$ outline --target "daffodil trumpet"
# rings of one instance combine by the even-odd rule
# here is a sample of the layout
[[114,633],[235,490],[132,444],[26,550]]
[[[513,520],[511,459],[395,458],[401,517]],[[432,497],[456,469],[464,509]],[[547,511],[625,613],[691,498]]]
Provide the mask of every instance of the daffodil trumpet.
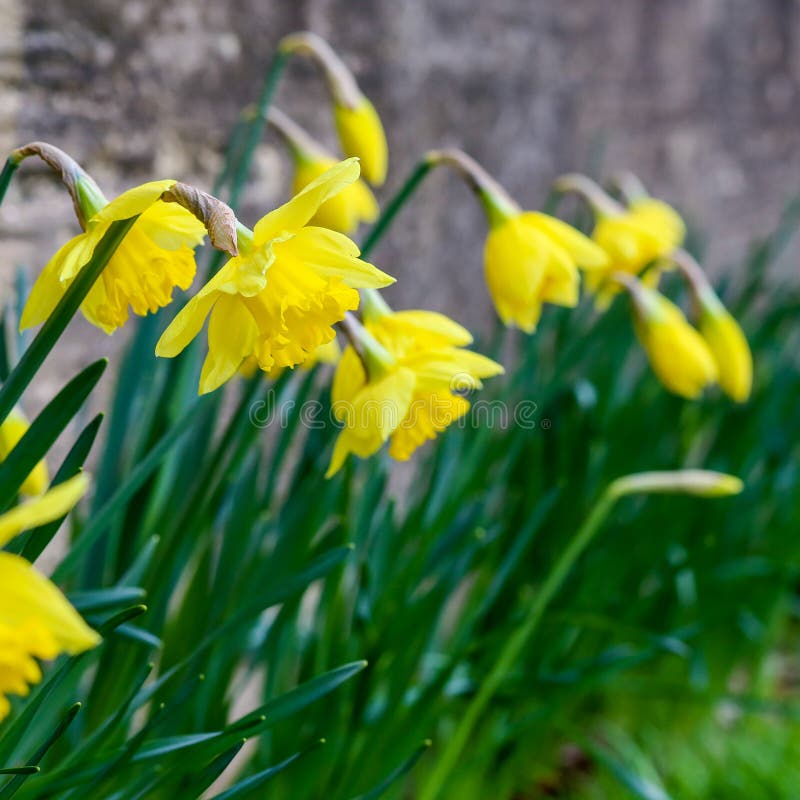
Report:
[[313,33],[304,31],[291,34],[283,38],[279,45],[279,52],[297,54],[312,58],[321,68],[334,105],[334,121],[341,145],[345,155],[360,158],[363,177],[374,185],[381,185],[385,180],[388,163],[388,150],[384,129],[374,106],[362,92],[354,76],[338,55],[324,39]]
[[[279,109],[273,106],[269,111],[268,120],[286,144],[293,158],[294,168],[292,191],[296,194],[337,163],[338,159],[329,152],[306,131]],[[315,224],[347,234],[353,233],[362,222],[374,222],[380,210],[374,196],[365,182],[360,178],[320,206],[311,221]]]
[[[75,655],[99,645],[100,636],[87,625],[56,586],[25,559],[12,553],[0,551],[0,700],[0,721],[8,714],[11,708],[7,695],[28,696],[30,685],[40,682],[43,674],[37,660],[50,660],[62,653]],[[0,548],[22,532],[61,518],[68,513],[88,488],[88,477],[80,474],[53,488],[34,500],[21,504],[0,516]]]
[[680,248],[673,253],[673,261],[686,281],[691,293],[699,330],[713,356],[718,372],[718,381],[722,390],[736,402],[745,402],[751,394],[753,375],[753,362],[751,350],[743,331],[735,319],[725,307],[708,280],[702,268],[688,252]]

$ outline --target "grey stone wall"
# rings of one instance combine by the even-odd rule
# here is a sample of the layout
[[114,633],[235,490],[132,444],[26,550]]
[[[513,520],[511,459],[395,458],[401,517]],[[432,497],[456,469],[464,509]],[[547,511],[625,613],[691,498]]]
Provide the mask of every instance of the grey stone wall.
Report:
[[[237,0],[212,3],[205,0],[91,0],[0,0],[0,144],[4,149],[37,137],[57,144],[79,159],[109,194],[151,177],[176,177],[210,187],[228,133],[239,109],[257,96],[265,66],[279,37],[295,29],[310,28],[325,36],[346,59],[385,119],[391,148],[390,178],[383,198],[402,181],[423,149],[444,144],[461,146],[483,162],[520,201],[533,208],[543,201],[549,181],[562,171],[583,168],[601,149],[607,169],[632,168],[659,195],[678,205],[709,237],[706,260],[714,271],[731,267],[750,238],[769,232],[786,200],[800,189],[800,48],[800,4],[794,0],[393,0]],[[451,175],[434,173],[374,257],[400,280],[388,299],[397,305],[437,307],[468,323],[491,318],[480,271],[484,221],[468,193]],[[6,275],[15,262],[40,267],[59,243],[76,230],[69,203],[46,174],[26,164],[0,214]],[[332,145],[331,128],[318,75],[308,64],[293,64],[278,92],[278,103]],[[286,194],[288,168],[277,142],[267,136],[260,150],[243,214],[249,222]],[[107,351],[110,343],[96,332],[97,349]]]

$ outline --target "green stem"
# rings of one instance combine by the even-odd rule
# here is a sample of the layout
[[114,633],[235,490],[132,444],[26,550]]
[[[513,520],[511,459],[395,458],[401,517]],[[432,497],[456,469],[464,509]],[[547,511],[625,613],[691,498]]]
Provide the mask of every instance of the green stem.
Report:
[[369,233],[361,246],[361,257],[366,259],[388,229],[396,216],[413,194],[424,178],[430,171],[435,164],[426,158],[418,163],[403,185],[392,198],[379,218]]
[[[236,212],[256,148],[261,140],[266,123],[267,113],[278,83],[287,62],[289,53],[279,50],[273,58],[266,76],[259,99],[248,121],[239,120],[230,139],[223,167],[215,185],[215,195],[220,194],[227,177],[231,175],[230,186],[227,204]],[[206,280],[210,279],[218,270],[227,256],[219,250],[213,250],[207,266]]]
[[258,102],[246,133],[245,141],[241,156],[232,171],[231,189],[227,203],[235,212],[245,184],[249,168],[256,149],[261,140],[266,122],[266,115],[272,100],[279,79],[282,74],[288,59],[288,53],[278,50],[273,58],[266,76]]
[[594,538],[619,496],[612,485],[600,498],[551,571],[538,593],[529,614],[524,622],[507,642],[500,655],[458,724],[453,735],[447,743],[428,781],[420,794],[420,800],[434,800],[443,796],[442,791],[451,772],[458,762],[472,732],[489,703],[537,630],[545,611],[562,585],[575,563]]
[[19,163],[11,158],[8,158],[6,161],[0,174],[0,204],[3,201],[11,180],[19,165]]
[[0,389],[0,424],[4,421],[50,352],[120,244],[139,216],[127,219],[114,221],[96,247],[90,260],[81,270],[57,305]]

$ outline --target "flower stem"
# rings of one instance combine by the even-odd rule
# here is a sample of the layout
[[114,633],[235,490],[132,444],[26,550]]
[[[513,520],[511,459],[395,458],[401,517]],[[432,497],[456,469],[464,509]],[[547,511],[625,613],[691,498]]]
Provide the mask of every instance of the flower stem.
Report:
[[392,198],[364,241],[361,246],[361,257],[366,259],[388,229],[399,212],[408,201],[425,177],[435,164],[425,157],[415,167],[404,183]]
[[14,368],[0,390],[0,424],[4,421],[48,355],[120,244],[139,216],[127,219],[114,221],[96,247],[90,261],[83,267]]
[[8,188],[11,180],[20,163],[9,157],[6,161],[0,174],[0,204],[2,203]]
[[430,778],[420,794],[420,800],[435,800],[444,796],[443,790],[447,781],[482,714],[513,667],[526,645],[536,632],[545,611],[566,579],[575,563],[594,538],[619,496],[612,485],[603,494],[558,560],[539,591],[527,618],[505,645],[489,674],[483,681],[440,756]]
[[[244,144],[241,156],[233,168],[228,203],[236,212],[241,193],[244,187],[250,165],[256,149],[262,137],[266,121],[266,116],[280,78],[286,65],[288,57],[286,52],[278,50],[272,60],[263,85],[261,93],[252,117],[246,127],[246,132]],[[236,158],[229,147],[228,157]]]

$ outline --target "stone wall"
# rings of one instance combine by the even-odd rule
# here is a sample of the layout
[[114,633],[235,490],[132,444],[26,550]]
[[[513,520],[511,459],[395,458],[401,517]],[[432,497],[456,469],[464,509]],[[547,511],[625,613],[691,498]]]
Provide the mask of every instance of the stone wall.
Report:
[[[655,192],[678,205],[709,236],[706,259],[714,271],[733,267],[749,239],[770,231],[787,199],[800,189],[800,4],[794,0],[391,0],[236,0],[214,4],[201,0],[91,0],[0,0],[0,143],[4,148],[36,138],[51,141],[77,157],[109,194],[151,177],[177,177],[209,187],[236,112],[257,96],[264,68],[279,37],[293,29],[310,28],[323,35],[342,53],[385,119],[391,147],[390,177],[384,197],[406,176],[419,152],[433,146],[458,145],[478,157],[522,203],[534,207],[543,202],[549,181],[562,171],[585,167],[601,151],[604,168],[633,168]],[[468,323],[491,318],[481,273],[484,221],[468,193],[451,175],[434,173],[374,258],[400,279],[389,298],[395,305],[424,305],[445,311]],[[26,164],[0,214],[6,275],[16,263],[38,267],[75,228],[69,203],[44,172]],[[293,64],[278,92],[278,103],[332,145],[330,124],[317,72],[307,64]],[[243,213],[248,222],[286,194],[288,173],[278,142],[268,137],[261,147]],[[98,332],[98,349],[109,349]]]

